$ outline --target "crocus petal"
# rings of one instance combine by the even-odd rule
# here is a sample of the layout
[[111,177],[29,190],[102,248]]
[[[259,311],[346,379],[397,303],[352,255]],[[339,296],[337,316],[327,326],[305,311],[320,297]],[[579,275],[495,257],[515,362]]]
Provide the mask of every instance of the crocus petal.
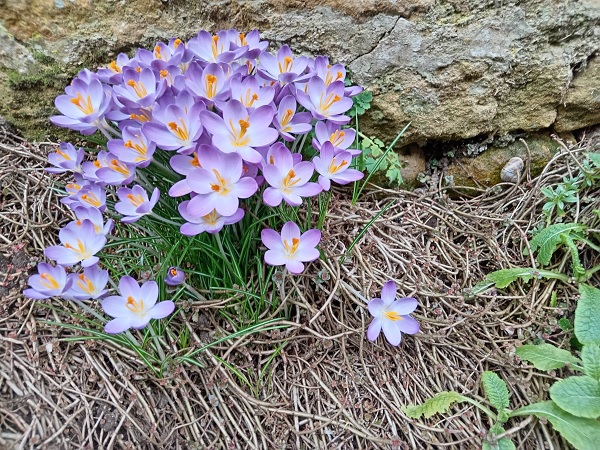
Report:
[[401,332],[409,334],[415,334],[420,331],[420,326],[418,322],[413,318],[407,315],[406,316],[402,316],[401,320],[396,322],[397,326]]
[[104,299],[101,304],[103,311],[107,314],[113,317],[127,317],[131,315],[131,312],[126,306],[127,299],[121,296],[111,296]]
[[316,247],[321,239],[321,231],[317,229],[311,229],[302,234],[301,239],[301,246],[312,247]]
[[154,319],[161,319],[168,316],[175,310],[175,305],[172,301],[168,300],[167,301],[163,301],[156,304],[147,312],[149,316]]
[[137,281],[133,278],[129,276],[124,276],[120,279],[119,286],[119,290],[122,297],[126,298],[130,296],[134,298],[141,298],[140,291],[140,287]]
[[131,327],[131,319],[128,317],[119,317],[121,318],[116,318],[112,320],[105,325],[105,332],[111,334],[116,334],[125,331]]
[[263,195],[263,199],[264,203],[271,207],[275,207],[281,204],[283,198],[282,193],[280,190],[270,187],[264,191]]
[[300,239],[301,235],[300,230],[297,224],[291,221],[284,223],[282,228],[281,237],[282,241],[286,241],[291,244],[293,238]]
[[289,272],[293,274],[299,274],[303,272],[304,270],[304,265],[302,262],[298,261],[290,261],[288,260],[287,264],[286,262],[286,267]]
[[387,340],[391,345],[396,346],[400,344],[401,340],[401,333],[399,328],[398,328],[396,323],[390,320],[382,320],[382,329],[385,336]]
[[413,312],[417,308],[418,304],[417,300],[414,298],[402,298],[395,301],[388,307],[388,311],[393,311],[402,316],[407,315]]
[[272,229],[263,229],[261,232],[261,239],[265,246],[269,249],[274,249],[278,250],[283,248],[283,243],[282,245],[281,237],[279,233]]
[[396,283],[392,280],[388,280],[384,285],[382,289],[381,297],[385,304],[388,305],[395,301],[397,292]]
[[24,295],[29,298],[38,300],[50,298],[52,296],[42,294],[34,289],[27,289],[23,291]]
[[385,307],[385,305],[382,299],[378,298],[373,298],[368,304],[368,309],[371,314],[376,318],[380,317]]
[[375,341],[379,335],[381,331],[382,326],[382,322],[379,318],[375,318],[371,323],[368,328],[367,333],[367,338],[371,341]]
[[264,256],[265,263],[273,266],[277,266],[287,264],[288,260],[284,255],[282,250],[268,250]]
[[154,281],[147,281],[141,286],[140,291],[140,297],[144,302],[146,310],[152,308],[155,304],[158,297],[158,284]]

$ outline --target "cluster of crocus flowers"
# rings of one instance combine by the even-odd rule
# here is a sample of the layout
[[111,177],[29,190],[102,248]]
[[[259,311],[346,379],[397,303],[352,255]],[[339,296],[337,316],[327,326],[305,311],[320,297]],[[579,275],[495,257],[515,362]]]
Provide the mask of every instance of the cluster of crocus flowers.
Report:
[[[78,218],[59,232],[60,245],[49,247],[44,254],[57,265],[40,265],[40,273],[31,277],[28,295],[32,298],[64,297],[78,300],[89,292],[88,300],[107,296],[108,273],[101,267],[101,251],[111,237],[114,219],[133,227],[160,218],[152,211],[162,201],[158,187],[149,184],[154,166],[172,173],[174,182],[161,192],[177,200],[182,235],[215,234],[245,218],[250,200],[275,208],[283,203],[294,207],[330,188],[332,183],[345,184],[362,178],[363,174],[351,166],[360,151],[351,148],[356,133],[346,126],[351,118],[346,114],[353,104],[351,97],[362,90],[357,86],[346,87],[345,69],[323,57],[295,56],[287,45],[274,54],[267,52],[268,43],[261,40],[258,32],[240,33],[232,29],[213,34],[203,31],[187,42],[177,39],[157,43],[152,50],[141,49],[132,57],[123,54],[96,72],[84,69],[54,102],[61,115],[52,116],[52,123],[88,134],[98,131],[107,138],[106,149],[85,157],[84,150],[65,143],[49,155],[50,173],[72,173],[62,202],[70,207]],[[156,303],[155,287],[149,282],[140,287],[133,278],[120,279],[120,296],[109,296],[102,304],[106,313],[116,318],[106,327],[107,333],[145,326],[148,320],[166,316],[173,310],[167,301]],[[262,242],[268,248],[263,259],[269,265],[284,265],[293,275],[304,271],[304,264],[319,258],[317,247],[321,237],[319,230],[302,230],[290,221],[281,230],[263,229]],[[315,138],[310,142],[317,154],[312,160],[304,159],[298,141],[314,130]],[[159,152],[169,152],[169,167],[155,159]],[[178,272],[164,281],[168,284],[177,280]]]

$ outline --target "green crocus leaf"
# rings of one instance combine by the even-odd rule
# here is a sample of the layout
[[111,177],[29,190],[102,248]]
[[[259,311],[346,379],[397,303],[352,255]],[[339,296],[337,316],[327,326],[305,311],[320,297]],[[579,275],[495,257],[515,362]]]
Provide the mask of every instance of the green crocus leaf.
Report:
[[541,370],[552,370],[562,368],[567,364],[576,364],[581,363],[580,359],[572,355],[569,351],[558,348],[550,344],[542,344],[538,345],[524,345],[516,349],[516,353],[520,358],[533,364],[536,369]]
[[600,344],[600,290],[586,284],[581,283],[579,287],[581,297],[577,304],[574,322],[574,331],[576,336],[580,343],[584,345],[595,344]]
[[581,358],[583,362],[584,372],[590,377],[600,382],[600,345],[594,344],[589,344],[584,346],[581,352]]
[[448,391],[444,392],[440,392],[433,397],[428,399],[422,405],[408,405],[401,408],[408,418],[418,419],[422,416],[428,418],[439,413],[444,413],[448,411],[452,404],[462,402],[464,401],[464,397],[456,392],[452,391]]
[[594,419],[600,417],[600,384],[597,380],[587,376],[575,376],[558,381],[551,386],[550,391],[550,397],[557,405],[565,411],[573,415],[578,417]]
[[510,417],[535,415],[540,418],[546,418],[561,435],[572,445],[578,450],[588,450],[597,448],[600,441],[600,422],[594,419],[584,418],[575,416],[563,410],[552,401],[544,401],[525,406],[511,412]]
[[510,401],[510,396],[505,382],[496,374],[493,372],[487,371],[482,374],[482,384],[486,395],[492,405],[500,412],[508,408]]

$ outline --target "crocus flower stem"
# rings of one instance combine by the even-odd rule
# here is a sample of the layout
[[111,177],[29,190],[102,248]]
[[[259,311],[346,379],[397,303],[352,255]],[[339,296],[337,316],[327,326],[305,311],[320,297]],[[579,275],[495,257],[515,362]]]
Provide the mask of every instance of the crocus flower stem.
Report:
[[195,289],[186,282],[185,281],[182,283],[185,288],[194,295],[200,300],[205,301],[207,301],[207,299]]
[[162,222],[179,228],[183,224],[178,223],[162,217],[152,212],[148,214],[150,215],[150,216]]
[[319,218],[317,228],[321,230],[322,230],[324,220],[325,220],[327,214],[328,208],[332,194],[331,191],[327,191],[325,195],[325,200],[323,205],[322,201],[322,197],[323,196],[319,195]]
[[231,268],[231,265],[227,256],[224,249],[220,235],[220,233],[215,233],[214,235],[218,246],[221,253],[226,264]]
[[150,324],[148,327],[155,343],[155,346],[161,360],[162,362],[166,359],[160,340],[154,329],[153,324]]
[[72,301],[84,310],[92,315],[103,323],[107,323],[107,320],[87,305],[81,301],[76,299],[72,299]]
[[[109,133],[113,134],[115,136],[120,138],[121,137],[121,133],[113,128],[106,120],[107,119],[103,119],[101,123],[101,127],[100,128],[105,130]],[[108,138],[111,139],[113,138]]]

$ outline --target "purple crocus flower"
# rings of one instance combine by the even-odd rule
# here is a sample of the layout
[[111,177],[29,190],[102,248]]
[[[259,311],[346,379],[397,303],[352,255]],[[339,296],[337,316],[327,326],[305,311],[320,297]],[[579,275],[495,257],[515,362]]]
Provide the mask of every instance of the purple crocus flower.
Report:
[[59,231],[59,239],[62,245],[52,246],[45,249],[44,253],[46,257],[55,261],[62,266],[71,266],[80,262],[83,268],[96,264],[99,259],[95,254],[103,248],[106,242],[106,237],[102,234],[97,234],[94,225],[91,221],[86,219],[82,223],[78,229],[70,228],[64,228]]
[[228,63],[238,58],[248,50],[247,46],[240,47],[232,49],[231,41],[235,41],[237,33],[231,33],[227,31],[221,31],[214,36],[204,30],[199,32],[197,36],[188,41],[188,49],[201,61],[208,63]]
[[344,82],[346,75],[346,70],[342,64],[338,64],[330,65],[328,57],[324,56],[317,56],[314,61],[313,68],[315,74],[324,81],[326,86],[329,86],[332,82],[339,81]]
[[146,327],[151,319],[161,319],[171,314],[175,307],[174,303],[169,300],[157,303],[158,293],[158,286],[156,282],[152,281],[147,281],[140,286],[136,280],[128,276],[123,276],[119,283],[120,296],[110,296],[102,301],[102,307],[105,313],[116,318],[105,324],[105,332],[112,334],[120,333],[130,328],[139,329]]
[[80,78],[76,78],[65,90],[66,94],[58,96],[55,100],[55,104],[57,108],[63,115],[58,115],[50,117],[50,121],[55,125],[79,131],[83,134],[87,135],[92,134],[98,129],[104,128],[108,126],[104,119],[104,115],[112,108],[111,93],[111,88],[103,85],[98,79],[91,79],[87,82]]
[[178,207],[179,212],[186,222],[180,229],[181,233],[187,236],[194,236],[204,232],[212,234],[218,233],[224,226],[239,222],[244,216],[244,209],[238,208],[231,216],[221,216],[215,208],[207,214],[200,216],[193,215],[189,213],[188,208],[189,201],[183,201]]
[[109,185],[126,185],[131,183],[134,179],[136,175],[136,168],[134,164],[128,164],[121,161],[116,156],[109,152],[106,157],[107,166],[97,169],[95,175],[102,183]]
[[[272,104],[275,93],[274,88],[269,86],[262,86],[255,77],[249,76],[245,77],[243,80],[238,76],[232,78],[230,83],[231,93],[231,98],[239,101],[250,111],[259,107]],[[222,110],[225,106],[222,104],[217,104],[217,107]]]
[[151,162],[156,148],[156,144],[148,139],[140,128],[128,126],[123,128],[122,135],[122,139],[114,139],[107,142],[107,147],[111,154],[115,155],[122,162],[128,164],[132,164],[138,167],[143,168],[147,167]]
[[288,95],[283,98],[279,104],[278,111],[276,116],[273,122],[276,128],[280,133],[284,140],[292,142],[296,138],[291,134],[306,134],[312,130],[312,126],[310,123],[312,119],[312,115],[307,112],[296,113],[297,104],[294,95]]
[[110,233],[114,225],[113,219],[109,219],[105,224],[102,213],[97,208],[93,207],[75,206],[73,210],[77,218],[76,221],[69,222],[66,226],[77,230],[81,227],[84,220],[90,220],[94,225],[96,234],[101,234],[106,235]]
[[408,315],[415,310],[418,305],[417,300],[413,298],[403,298],[396,300],[397,287],[395,282],[391,280],[384,284],[382,289],[381,298],[373,298],[368,304],[369,311],[374,317],[367,331],[367,336],[370,341],[375,341],[382,330],[387,340],[391,345],[396,346],[401,343],[401,333],[414,334],[418,332],[420,327],[417,321]]
[[183,283],[185,279],[185,272],[178,267],[170,267],[167,271],[167,275],[163,282],[169,286],[177,286]]
[[223,107],[223,118],[210,111],[202,111],[200,117],[205,127],[212,135],[212,144],[224,153],[237,153],[245,160],[252,163],[259,163],[263,159],[255,147],[270,145],[278,138],[278,131],[270,127],[275,111],[271,106],[263,106],[249,113],[244,105],[236,100],[231,100]]
[[194,151],[191,155],[175,155],[169,159],[169,163],[174,171],[179,174],[184,175],[188,175],[192,171],[197,168],[201,167],[198,156],[198,151]]
[[202,145],[199,152],[202,156],[202,167],[194,170],[187,175],[187,183],[186,188],[177,182],[168,193],[172,196],[177,196],[192,192],[199,194],[192,198],[187,206],[187,210],[190,215],[198,217],[209,214],[215,209],[221,216],[231,216],[236,212],[239,206],[239,199],[249,198],[257,191],[258,185],[254,179],[242,176],[243,170],[241,157],[235,153],[223,154],[213,147]]
[[343,150],[347,150],[353,156],[359,155],[362,151],[355,149],[348,149],[354,143],[356,136],[356,131],[352,129],[341,129],[341,125],[328,121],[318,121],[315,126],[315,138],[313,138],[312,143],[314,148],[320,151],[322,145],[326,142],[331,142],[336,153]]
[[153,112],[153,118],[154,122],[150,122],[143,125],[142,129],[145,135],[159,147],[164,150],[176,150],[180,153],[193,149],[203,130],[200,117],[201,112],[206,108],[204,102],[200,101],[195,102],[190,93],[183,91],[177,96],[175,104],[170,104],[164,107],[156,106]]
[[314,166],[312,162],[304,161],[295,164],[291,152],[284,146],[278,146],[273,152],[274,164],[267,164],[263,165],[263,174],[267,182],[270,186],[263,192],[263,199],[266,204],[270,206],[278,206],[283,199],[289,204],[293,206],[299,206],[302,202],[302,197],[308,197],[316,195],[322,191],[322,187],[319,184],[309,181],[313,174],[314,170]]
[[154,189],[150,200],[144,188],[138,185],[134,185],[133,188],[121,188],[116,192],[120,201],[115,204],[115,210],[124,216],[120,221],[124,223],[131,223],[135,222],[145,215],[150,213],[158,201],[160,194],[158,187]]
[[81,187],[74,196],[70,196],[73,201],[68,203],[71,208],[75,208],[78,204],[85,207],[92,207],[96,208],[102,212],[106,209],[106,191],[102,186],[96,183],[90,183]]
[[328,87],[323,80],[316,76],[314,76],[308,81],[306,94],[300,90],[296,90],[296,96],[299,103],[311,112],[317,120],[329,120],[335,123],[342,124],[346,123],[350,120],[349,116],[342,115],[352,107],[353,103],[351,99],[344,96],[344,83],[340,81],[333,82]]
[[268,47],[268,41],[260,41],[259,31],[255,29],[246,34],[237,32],[236,30],[231,30],[233,35],[237,34],[238,35],[231,40],[231,49],[236,50],[239,48],[247,47],[247,49],[241,56],[242,58],[251,59],[255,59],[263,51]]
[[214,63],[210,64],[203,69],[197,61],[190,64],[186,76],[185,84],[189,91],[198,97],[207,101],[209,105],[217,101],[224,101],[230,98],[229,80],[220,64]]
[[301,76],[308,64],[308,58],[304,56],[294,58],[291,49],[286,44],[278,50],[276,57],[268,52],[262,52],[259,57],[260,61],[259,68],[259,72],[264,78],[283,83],[290,83],[294,81],[300,81],[307,76]]
[[29,277],[28,284],[32,287],[23,291],[25,296],[36,300],[45,299],[56,296],[60,296],[70,288],[72,281],[68,279],[64,267],[60,266],[55,267],[47,263],[38,263],[38,274]]
[[71,282],[71,287],[69,291],[65,293],[67,297],[72,297],[77,300],[97,299],[106,295],[110,291],[105,288],[109,279],[108,271],[100,269],[98,265],[93,265],[84,268],[83,273],[78,274],[74,273],[69,274],[68,277]]
[[272,229],[264,229],[261,233],[261,239],[264,245],[269,249],[265,254],[264,258],[266,263],[273,266],[285,265],[289,272],[293,274],[300,274],[304,269],[304,262],[310,262],[319,258],[320,254],[316,247],[320,241],[321,237],[321,232],[317,229],[311,229],[302,234],[299,228],[295,223],[290,221],[283,225],[281,235]]
[[130,58],[124,53],[120,53],[117,57],[117,59],[112,61],[106,68],[102,68],[98,69],[97,73],[99,80],[105,83],[116,84],[121,83],[123,78],[122,76],[123,68],[130,63]]
[[82,171],[81,164],[85,155],[85,151],[82,147],[77,150],[71,143],[62,142],[56,152],[48,154],[48,162],[56,167],[51,167],[44,169],[48,172],[58,174],[68,172],[66,171],[81,173]]
[[117,98],[126,109],[148,108],[153,106],[156,101],[164,92],[166,88],[166,83],[163,79],[157,83],[154,71],[148,68],[141,69],[139,72],[133,69],[128,68],[123,71],[123,81],[122,85],[117,85],[113,88]]
[[352,160],[352,155],[346,151],[342,151],[336,154],[333,146],[328,140],[321,148],[320,156],[315,156],[313,162],[315,169],[320,175],[318,180],[323,189],[328,191],[330,188],[331,181],[343,185],[363,178],[364,174],[358,170],[349,168]]

